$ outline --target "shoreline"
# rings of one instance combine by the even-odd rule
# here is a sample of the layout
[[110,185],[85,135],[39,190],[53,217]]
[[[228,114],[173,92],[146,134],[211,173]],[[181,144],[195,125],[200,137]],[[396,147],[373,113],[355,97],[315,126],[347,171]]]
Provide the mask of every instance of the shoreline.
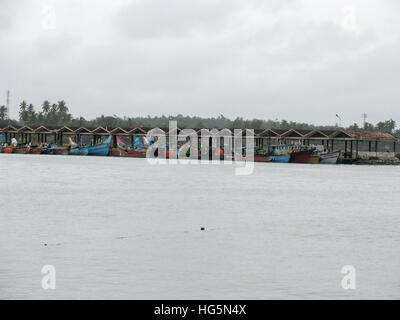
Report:
[[[400,160],[396,157],[386,157],[384,158],[380,157],[358,158],[339,158],[337,163],[335,164],[332,163],[331,165],[349,165],[368,166],[366,165],[375,166],[400,166]],[[59,156],[63,154],[36,154],[14,153],[0,153],[1,154],[26,155],[32,155],[36,156],[40,155],[55,156]],[[111,154],[106,157],[119,158],[127,158],[117,155],[113,155]],[[77,157],[100,157],[93,155],[89,156],[81,155],[75,155]],[[143,157],[131,157],[129,158],[143,159]],[[260,162],[254,161],[260,163],[277,163],[275,162]],[[63,156],[74,156],[74,155],[69,155],[67,154]],[[312,163],[302,163],[305,164],[314,164]],[[219,161],[223,162],[224,160],[220,159]],[[165,160],[169,160],[166,157]],[[203,161],[200,158],[199,161]]]

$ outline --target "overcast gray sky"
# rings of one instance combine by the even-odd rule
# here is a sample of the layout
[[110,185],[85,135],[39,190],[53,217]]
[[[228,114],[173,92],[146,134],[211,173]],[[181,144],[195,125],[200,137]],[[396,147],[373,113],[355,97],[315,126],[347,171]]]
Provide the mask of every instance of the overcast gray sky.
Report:
[[5,91],[10,88],[12,101],[12,117],[18,117],[18,104],[24,99],[39,106],[45,98],[51,101],[66,100],[74,116],[94,117],[100,114],[126,116],[173,114],[237,117],[288,120],[310,122],[318,124],[334,124],[336,112],[342,116],[344,126],[356,122],[361,123],[361,114],[366,112],[370,122],[392,118],[400,123],[400,41],[400,2],[395,0],[323,1],[269,0],[85,0],[0,0],[0,104],[5,104]]

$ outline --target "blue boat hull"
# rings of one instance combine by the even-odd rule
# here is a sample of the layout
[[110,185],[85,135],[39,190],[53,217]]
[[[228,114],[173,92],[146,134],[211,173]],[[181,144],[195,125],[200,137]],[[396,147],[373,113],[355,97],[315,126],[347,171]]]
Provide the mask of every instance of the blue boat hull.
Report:
[[88,155],[89,153],[87,146],[86,148],[80,148],[80,155]]
[[111,135],[108,139],[101,144],[89,147],[88,148],[88,155],[102,156],[106,156],[109,155],[111,140]]
[[69,151],[69,155],[88,155],[89,153],[89,151],[87,147],[83,147],[85,148],[76,148],[72,149]]
[[108,145],[96,145],[98,146],[93,146],[88,148],[88,155],[105,156],[106,156],[109,154],[109,150],[110,146]]
[[289,163],[290,159],[290,156],[288,155],[284,155],[282,156],[271,156],[270,159],[271,162],[284,163]]

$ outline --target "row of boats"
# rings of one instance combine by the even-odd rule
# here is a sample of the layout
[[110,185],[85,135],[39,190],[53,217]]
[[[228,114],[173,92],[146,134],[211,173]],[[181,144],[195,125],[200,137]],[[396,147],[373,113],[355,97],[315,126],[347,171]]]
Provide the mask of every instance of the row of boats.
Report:
[[[133,146],[127,146],[117,137],[117,147],[112,147],[112,137],[110,136],[102,143],[91,146],[78,145],[69,138],[69,146],[61,146],[46,143],[38,144],[30,143],[24,146],[18,146],[17,142],[14,138],[10,146],[6,145],[0,146],[0,153],[33,154],[75,155],[88,156],[115,156],[126,157],[145,158],[147,154],[147,149],[150,143],[141,143],[137,137]],[[340,151],[330,152],[326,151],[322,145],[309,145],[305,146],[297,145],[279,145],[271,147],[269,150],[259,150],[255,153],[254,158],[247,158],[243,150],[243,154],[233,154],[234,160],[241,161],[267,162],[290,163],[328,163],[332,164],[337,163],[340,155]],[[219,149],[218,153],[221,160],[225,158],[223,147]],[[166,145],[165,158],[171,158],[171,151]],[[203,159],[199,150],[194,158]],[[182,146],[175,151],[178,155],[182,150]],[[187,154],[189,157],[189,150]]]
[[291,163],[305,163],[316,164],[320,163],[327,164],[335,164],[337,163],[341,153],[340,151],[329,152],[321,145],[279,145],[274,147],[263,155],[255,155],[254,160],[256,162],[268,162]]
[[24,146],[19,146],[15,138],[10,145],[6,145],[0,146],[0,152],[3,153],[28,154],[43,154],[66,155],[92,155],[105,156],[109,155],[111,142],[111,135],[107,140],[100,144],[92,146],[78,146],[70,140],[69,146],[59,146],[55,144],[51,144],[43,143],[40,144],[36,143],[30,143]]

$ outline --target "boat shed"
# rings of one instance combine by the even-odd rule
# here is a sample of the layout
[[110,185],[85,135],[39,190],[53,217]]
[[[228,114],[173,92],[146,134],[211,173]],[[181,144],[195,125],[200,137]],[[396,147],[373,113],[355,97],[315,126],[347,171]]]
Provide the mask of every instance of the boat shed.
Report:
[[[354,131],[341,129],[333,130],[304,130],[292,128],[294,129],[276,129],[254,130],[255,138],[255,145],[256,149],[266,149],[273,145],[294,143],[306,145],[320,144],[324,145],[326,149],[331,151],[338,150],[343,150],[350,157],[357,155],[361,152],[378,153],[384,152],[389,153],[398,152],[398,145],[399,139],[391,134],[382,132]],[[85,127],[72,127],[66,126],[58,127],[41,125],[37,127],[27,126],[16,127],[9,125],[0,129],[0,134],[4,135],[6,143],[10,143],[12,138],[16,138],[20,143],[39,142],[55,143],[61,145],[67,143],[66,138],[70,137],[78,141],[84,139],[91,144],[98,143],[107,136],[113,136],[114,146],[117,136],[130,138],[131,144],[133,144],[135,137],[142,137],[146,135],[150,128],[137,127],[133,128],[109,128],[100,126],[95,128]],[[229,129],[223,129],[219,137],[224,138],[234,130]],[[243,136],[245,136],[248,129],[242,129]],[[169,129],[162,129],[168,135]],[[202,129],[194,129],[200,134]],[[182,130],[178,128],[178,133]]]

